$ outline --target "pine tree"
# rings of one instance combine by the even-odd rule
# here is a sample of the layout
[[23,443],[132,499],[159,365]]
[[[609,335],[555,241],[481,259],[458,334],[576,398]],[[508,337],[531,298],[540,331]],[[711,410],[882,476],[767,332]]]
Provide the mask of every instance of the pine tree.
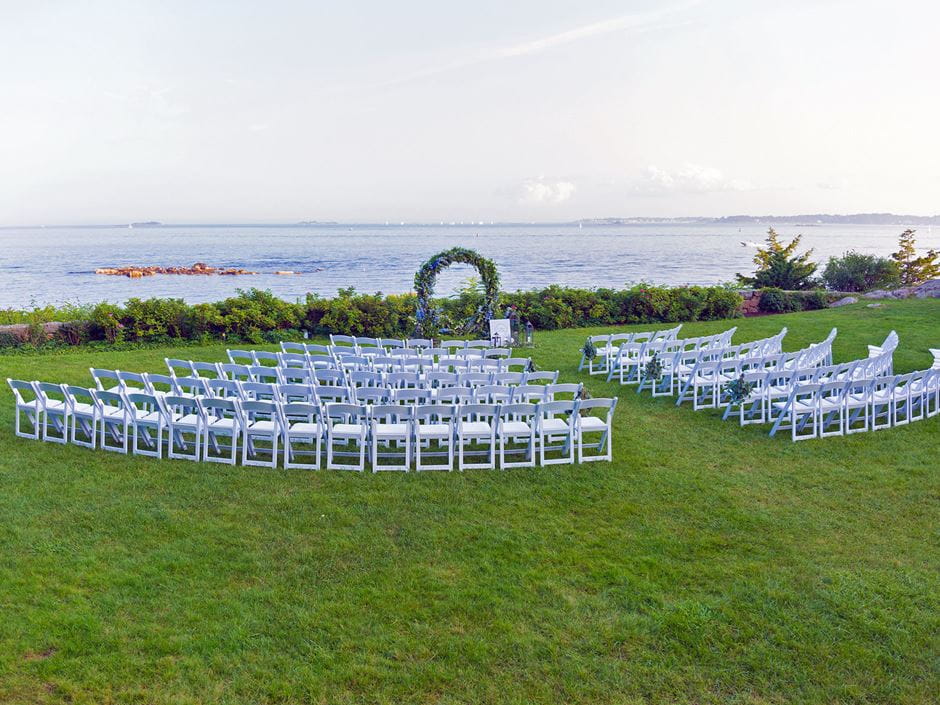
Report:
[[754,259],[757,269],[753,276],[736,275],[740,283],[757,288],[774,287],[787,290],[811,289],[815,284],[812,278],[818,265],[809,259],[813,253],[812,249],[800,254],[795,254],[803,235],[796,236],[789,244],[783,244],[775,230],[771,226],[766,239],[767,247],[758,249]]
[[899,250],[890,256],[897,263],[900,273],[901,286],[916,286],[930,279],[940,276],[940,252],[931,249],[923,256],[918,257],[916,251],[915,230],[907,229],[899,236]]

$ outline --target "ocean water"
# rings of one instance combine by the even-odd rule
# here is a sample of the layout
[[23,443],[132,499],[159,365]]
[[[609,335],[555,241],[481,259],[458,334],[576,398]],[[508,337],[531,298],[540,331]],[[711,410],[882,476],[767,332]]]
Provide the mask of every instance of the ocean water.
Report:
[[[353,287],[362,292],[410,292],[416,268],[436,252],[456,246],[472,248],[497,262],[504,290],[529,289],[554,283],[585,287],[618,287],[641,280],[661,284],[710,284],[731,281],[736,272],[752,272],[753,243],[763,242],[767,224],[723,226],[671,224],[667,225],[583,226],[555,225],[417,226],[338,225],[334,226],[171,226],[136,228],[40,228],[0,229],[0,308],[67,302],[123,301],[130,297],[173,296],[192,302],[217,300],[233,294],[237,288],[261,287],[293,301],[309,292],[330,296],[340,287]],[[776,228],[785,239],[802,232],[804,247],[812,247],[819,262],[850,249],[887,256],[894,249],[902,226],[780,226]],[[126,265],[188,266],[198,261],[219,267],[238,267],[259,272],[249,276],[155,276],[138,279],[94,274],[95,268]],[[447,295],[474,273],[470,267],[454,266],[440,276],[437,293]],[[919,246],[940,248],[940,228],[918,230]],[[300,272],[289,276],[273,274],[279,269]]]

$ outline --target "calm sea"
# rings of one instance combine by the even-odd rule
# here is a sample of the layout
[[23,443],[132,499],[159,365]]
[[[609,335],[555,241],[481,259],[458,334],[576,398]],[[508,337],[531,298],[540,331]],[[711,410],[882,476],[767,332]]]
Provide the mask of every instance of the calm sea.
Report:
[[[676,225],[584,226],[385,226],[367,225],[272,227],[238,226],[171,226],[136,228],[41,228],[0,230],[0,307],[22,307],[34,303],[125,301],[128,297],[173,296],[192,302],[216,300],[233,294],[237,288],[264,287],[289,300],[304,296],[306,291],[331,296],[340,287],[355,287],[358,291],[391,293],[410,291],[416,268],[439,250],[457,246],[471,247],[497,263],[505,290],[529,289],[554,283],[586,287],[619,286],[640,280],[665,284],[707,284],[731,281],[735,273],[752,271],[753,243],[764,240],[767,224],[740,226]],[[819,261],[851,249],[883,255],[893,252],[901,226],[780,226],[776,228],[785,238],[803,232],[805,246],[815,248]],[[97,267],[128,265],[190,265],[198,261],[221,267],[238,267],[260,272],[250,276],[157,276],[133,279],[93,274]],[[445,295],[473,274],[469,268],[454,266],[440,278],[438,292]],[[940,228],[920,228],[919,246],[940,248]],[[295,276],[274,275],[277,270],[296,270]]]

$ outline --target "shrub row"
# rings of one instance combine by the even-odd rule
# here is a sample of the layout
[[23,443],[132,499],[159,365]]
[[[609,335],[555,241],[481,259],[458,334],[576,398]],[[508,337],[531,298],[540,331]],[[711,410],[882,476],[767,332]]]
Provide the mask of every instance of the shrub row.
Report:
[[824,290],[805,291],[787,291],[777,288],[765,288],[760,290],[761,295],[758,304],[758,310],[763,313],[784,313],[822,309],[828,307],[832,296]]
[[[263,343],[309,334],[315,336],[340,333],[378,337],[409,337],[415,328],[416,295],[360,294],[351,289],[341,289],[336,297],[324,298],[310,294],[302,301],[288,302],[266,291],[251,289],[217,303],[186,304],[182,299],[130,299],[122,306],[103,302],[88,310],[86,320],[69,321],[59,328],[55,343],[73,345],[102,340],[111,343],[158,342],[169,340],[207,340],[218,339]],[[545,330],[598,325],[671,322],[720,319],[738,316],[743,297],[730,287],[665,287],[642,284],[626,289],[582,289],[551,286],[543,289],[500,294],[500,311],[513,310],[522,321],[530,321],[536,329]],[[479,292],[465,291],[455,297],[437,300],[439,333],[462,334],[461,325],[472,318],[483,298]],[[24,344],[9,334],[0,337],[0,347]]]

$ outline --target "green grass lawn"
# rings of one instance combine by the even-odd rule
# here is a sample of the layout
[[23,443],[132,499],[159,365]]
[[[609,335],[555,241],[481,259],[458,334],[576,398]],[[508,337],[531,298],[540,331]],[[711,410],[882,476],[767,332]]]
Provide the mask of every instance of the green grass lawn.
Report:
[[[589,703],[937,703],[940,680],[940,416],[899,429],[798,443],[720,420],[718,412],[697,412],[593,378],[586,382],[594,396],[618,395],[613,463],[448,474],[307,472],[159,461],[14,438],[11,396],[4,384],[0,408],[0,703],[152,703]],[[785,350],[800,348],[838,326],[836,361],[858,357],[894,327],[900,333],[897,372],[930,366],[927,348],[940,346],[940,300],[900,302],[737,321],[739,342],[789,328]],[[89,384],[88,366],[162,372],[164,356],[222,360],[224,345],[115,352],[84,351],[0,357],[2,376]],[[589,330],[539,332],[534,358],[541,368],[560,368],[564,382],[576,380],[580,346]],[[722,330],[727,321],[685,325],[689,335]]]

